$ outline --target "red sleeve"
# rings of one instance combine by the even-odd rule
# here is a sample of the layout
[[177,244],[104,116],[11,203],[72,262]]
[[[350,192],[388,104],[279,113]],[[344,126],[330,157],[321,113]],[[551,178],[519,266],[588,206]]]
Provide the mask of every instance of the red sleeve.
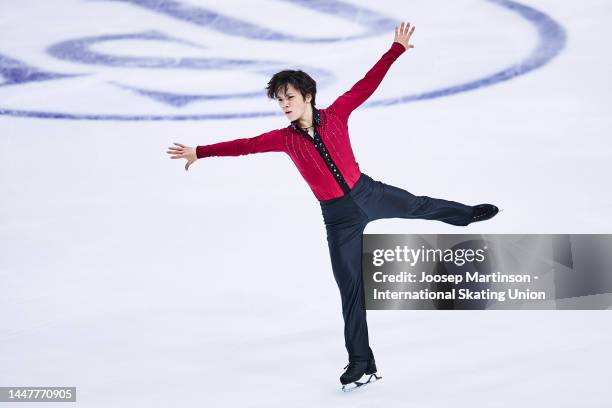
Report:
[[208,145],[196,146],[196,154],[198,158],[217,156],[238,156],[256,153],[285,151],[284,135],[282,130],[276,129],[251,138],[245,138]]
[[371,96],[374,91],[376,90],[392,64],[406,49],[403,45],[394,41],[390,48],[370,70],[366,74],[362,79],[355,83],[351,89],[336,99],[330,106],[342,117],[346,119],[351,113],[355,109]]

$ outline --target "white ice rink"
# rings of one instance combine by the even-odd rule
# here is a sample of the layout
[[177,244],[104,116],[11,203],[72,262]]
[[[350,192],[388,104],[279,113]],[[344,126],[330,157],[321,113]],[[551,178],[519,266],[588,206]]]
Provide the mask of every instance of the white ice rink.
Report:
[[416,194],[475,204],[488,201],[504,209],[495,219],[461,228],[425,220],[386,219],[369,223],[365,233],[612,233],[611,53],[612,0],[524,0],[520,3],[498,0],[323,1],[85,0],[0,0],[0,386],[77,386],[77,405],[83,407],[610,407],[612,313],[606,311],[368,311],[370,342],[383,380],[353,393],[341,393],[338,378],[346,364],[340,296],[332,273],[320,205],[289,158],[278,152],[199,160],[185,173],[183,160],[170,160],[164,151],[174,142],[199,145],[252,136],[289,124],[263,90],[271,74],[284,68],[301,67],[318,80],[317,106],[325,107],[366,73],[393,42],[393,25],[406,20],[416,25],[412,49],[401,55],[371,99],[350,116],[351,143],[363,173]]

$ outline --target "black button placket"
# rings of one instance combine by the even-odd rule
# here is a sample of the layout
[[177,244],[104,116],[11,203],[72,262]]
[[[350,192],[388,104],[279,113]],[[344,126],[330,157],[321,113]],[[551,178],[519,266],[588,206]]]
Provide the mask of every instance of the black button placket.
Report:
[[297,131],[303,135],[314,144],[314,146],[319,153],[337,182],[345,194],[349,193],[350,189],[337,166],[332,159],[317,129],[317,127],[321,125],[320,113],[317,109],[313,107],[313,118],[316,125],[314,129],[314,137],[312,137],[305,131],[298,126],[296,122],[292,122],[292,127]]

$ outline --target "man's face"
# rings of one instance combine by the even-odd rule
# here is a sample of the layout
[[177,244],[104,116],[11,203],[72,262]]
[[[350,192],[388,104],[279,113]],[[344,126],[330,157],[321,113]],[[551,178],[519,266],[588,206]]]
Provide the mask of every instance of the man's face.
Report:
[[303,115],[306,110],[308,105],[310,104],[311,96],[307,95],[306,99],[303,98],[301,93],[295,88],[291,84],[287,84],[286,93],[284,87],[279,88],[276,95],[279,106],[289,121],[293,121],[298,119]]

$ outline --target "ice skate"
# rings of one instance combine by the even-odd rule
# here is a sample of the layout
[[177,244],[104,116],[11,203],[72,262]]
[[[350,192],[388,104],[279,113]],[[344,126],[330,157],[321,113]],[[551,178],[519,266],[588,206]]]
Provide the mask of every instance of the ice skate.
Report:
[[383,377],[378,375],[376,367],[375,360],[371,359],[370,361],[359,361],[351,362],[343,368],[347,369],[340,378],[342,385],[342,391],[347,392],[366,385],[381,379]]
[[474,206],[474,212],[472,218],[472,223],[475,222],[487,220],[495,216],[499,212],[499,208],[494,205],[490,204],[481,204]]

